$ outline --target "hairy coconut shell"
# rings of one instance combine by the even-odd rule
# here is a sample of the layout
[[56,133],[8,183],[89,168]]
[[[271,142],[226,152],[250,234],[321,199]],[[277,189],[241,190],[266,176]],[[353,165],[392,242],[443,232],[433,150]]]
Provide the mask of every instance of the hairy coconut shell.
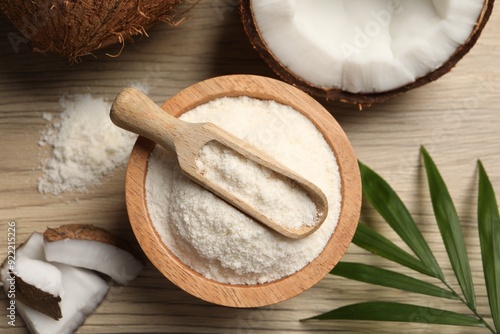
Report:
[[36,51],[58,53],[74,61],[82,56],[90,54],[94,51],[118,43],[123,43],[132,36],[146,34],[146,28],[159,21],[172,22],[172,9],[183,0],[149,0],[145,1],[137,0],[0,0],[0,8],[11,22],[17,27],[24,37],[33,43]]
[[392,97],[436,80],[451,70],[465,54],[467,54],[477,41],[489,18],[493,10],[494,0],[485,0],[483,7],[478,19],[477,23],[466,42],[455,50],[454,54],[440,67],[413,82],[393,90],[376,93],[353,93],[335,88],[328,89],[328,88],[317,87],[291,72],[279,61],[268,47],[262,37],[257,26],[252,9],[251,0],[242,0],[240,4],[240,11],[241,17],[245,31],[253,47],[280,78],[293,85],[312,95],[329,100],[335,100],[352,104],[356,104],[360,107],[370,105],[377,102],[382,102]]

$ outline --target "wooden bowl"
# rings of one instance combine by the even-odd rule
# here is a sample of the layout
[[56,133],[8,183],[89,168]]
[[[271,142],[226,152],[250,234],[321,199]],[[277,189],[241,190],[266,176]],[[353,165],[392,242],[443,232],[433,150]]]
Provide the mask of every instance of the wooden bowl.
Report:
[[324,278],[345,253],[351,241],[357,226],[361,203],[361,181],[356,157],[348,139],[339,125],[321,104],[300,90],[280,81],[262,77],[246,75],[233,75],[214,78],[193,85],[182,91],[167,101],[161,108],[177,117],[198,106],[216,98],[244,96],[267,100],[273,100],[292,107],[307,117],[323,135],[336,157],[340,172],[342,201],[339,220],[335,230],[320,255],[299,271],[289,276],[265,284],[247,285],[232,285],[208,279],[190,268],[172,253],[162,241],[155,229],[146,205],[145,185],[149,156],[156,144],[140,136],[132,151],[128,166],[126,178],[126,200],[131,226],[140,245],[150,260],[163,275],[183,290],[203,300],[220,305],[235,307],[255,307],[269,305],[289,299],[305,291]]

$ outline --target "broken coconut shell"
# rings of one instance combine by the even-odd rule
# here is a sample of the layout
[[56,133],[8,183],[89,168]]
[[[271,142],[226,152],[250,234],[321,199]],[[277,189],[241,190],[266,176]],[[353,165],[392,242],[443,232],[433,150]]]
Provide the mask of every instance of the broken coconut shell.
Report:
[[14,1],[10,0],[0,0],[0,9],[19,30],[25,38],[34,44],[34,51],[58,53],[74,61],[80,57],[91,54],[96,50],[118,43],[124,44],[126,40],[137,35],[147,35],[146,30],[153,24],[161,21],[173,23],[172,9],[183,0],[152,0],[148,1],[132,0],[109,0],[105,1],[89,0],[70,1],[62,0],[41,0],[37,1],[27,0]]
[[[309,94],[329,100],[335,100],[358,105],[360,109],[364,106],[368,106],[374,103],[382,102],[392,97],[436,80],[451,70],[465,54],[467,54],[477,41],[492,12],[494,0],[485,0],[477,20],[469,36],[465,42],[456,48],[454,53],[441,65],[422,76],[418,77],[413,81],[393,89],[369,93],[357,92],[353,93],[339,88],[315,85],[290,70],[273,52],[269,47],[263,37],[256,22],[252,6],[252,0],[242,0],[240,4],[240,12],[245,31],[253,47],[277,75],[285,81],[301,89]],[[292,45],[296,42],[288,40],[283,42]]]

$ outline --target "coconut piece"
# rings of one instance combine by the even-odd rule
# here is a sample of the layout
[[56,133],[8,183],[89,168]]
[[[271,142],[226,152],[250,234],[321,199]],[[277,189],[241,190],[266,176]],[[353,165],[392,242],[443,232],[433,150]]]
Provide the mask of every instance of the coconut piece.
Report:
[[[62,264],[42,262],[45,258],[43,244],[43,236],[39,233],[33,233],[28,240],[17,249],[15,267],[9,267],[8,260],[4,262],[0,271],[0,277],[4,285],[4,289],[8,292],[10,285],[10,280],[15,279],[13,273],[15,272],[32,284],[44,288],[52,293],[56,291],[62,291],[59,305],[61,314],[60,320],[56,320],[38,311],[35,304],[38,299],[28,298],[21,301],[20,294],[25,287],[18,286],[16,281],[16,287],[14,291],[16,302],[16,309],[25,321],[31,332],[42,334],[57,334],[73,333],[84,321],[87,316],[95,311],[96,307],[101,303],[110,288],[105,281],[92,271],[80,268],[76,268]],[[58,282],[48,283],[48,278],[57,278],[61,278]],[[36,272],[24,275],[26,271],[34,268]],[[24,296],[31,296],[25,292]],[[39,263],[44,263],[45,267]],[[49,272],[48,277],[46,270]]]
[[16,259],[16,272],[9,271],[11,276],[15,278],[16,292],[16,301],[31,305],[32,308],[56,320],[60,319],[62,316],[59,304],[63,292],[62,287],[62,276],[60,271],[54,265],[38,260],[31,259],[25,256],[21,256]]
[[417,1],[365,0],[342,1],[338,0],[242,0],[240,9],[246,32],[254,47],[275,72],[286,81],[314,95],[359,104],[369,104],[382,101],[392,96],[435,80],[450,70],[475,44],[492,11],[494,0],[421,0]]
[[109,289],[109,287],[105,281],[96,274],[88,270],[69,266],[61,264],[55,264],[62,274],[62,282],[65,293],[60,304],[62,314],[62,318],[57,321],[41,313],[21,302],[16,303],[18,311],[32,332],[40,334],[59,334],[72,333],[83,324],[87,316],[93,313],[97,307],[104,299]]
[[155,23],[160,21],[173,23],[173,8],[183,0],[151,0],[147,1],[135,0],[113,1],[91,0],[86,1],[20,0],[16,1],[8,0],[0,0],[0,9],[19,30],[27,40],[33,42],[35,51],[57,53],[76,61],[81,56],[90,54],[95,50],[117,43],[124,44],[126,40],[137,35],[147,35],[146,29]]
[[54,229],[50,228],[44,232],[44,249],[47,260],[85,268],[95,270],[107,275],[120,284],[126,284],[137,276],[143,268],[143,264],[133,255],[130,247],[127,243],[101,228],[91,225],[69,224]]
[[[46,302],[48,310],[40,311],[56,319],[61,317],[58,303],[62,292],[61,274],[58,269],[45,261],[43,250],[43,236],[39,233],[33,233],[26,242],[20,245],[16,250],[15,255],[11,254],[13,258],[8,257],[3,263],[0,272],[0,279],[8,296],[16,297],[16,300],[22,300],[33,305],[38,309],[43,309]],[[46,271],[48,277],[44,276]]]

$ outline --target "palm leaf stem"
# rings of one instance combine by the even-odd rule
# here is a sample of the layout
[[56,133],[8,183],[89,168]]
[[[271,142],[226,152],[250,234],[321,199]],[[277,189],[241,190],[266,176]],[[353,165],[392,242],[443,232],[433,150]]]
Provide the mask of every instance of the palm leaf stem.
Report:
[[479,321],[483,323],[488,330],[493,334],[498,334],[489,324],[478,312],[478,311],[470,306],[465,299],[450,286],[445,280],[441,280],[441,281],[451,293],[455,294],[458,298],[474,315]]

